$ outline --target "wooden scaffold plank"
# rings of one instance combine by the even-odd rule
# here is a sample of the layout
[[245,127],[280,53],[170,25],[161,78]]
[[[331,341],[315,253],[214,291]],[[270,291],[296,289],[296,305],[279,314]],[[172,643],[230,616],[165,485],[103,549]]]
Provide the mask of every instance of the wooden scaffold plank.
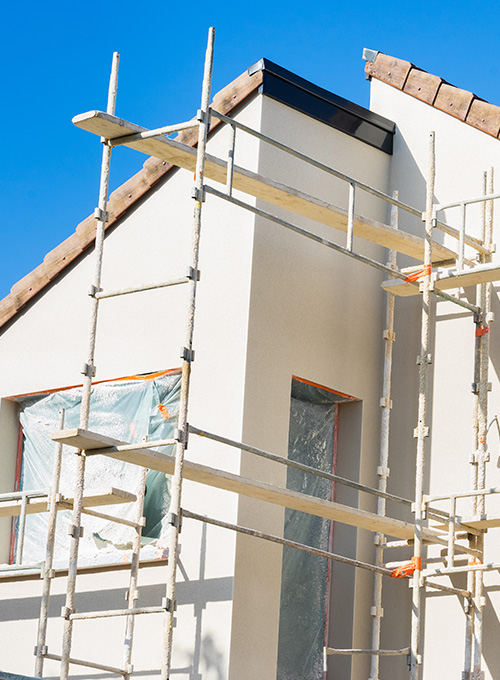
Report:
[[[109,488],[85,491],[83,499],[83,507],[85,508],[136,502],[136,496],[126,491],[112,487]],[[47,512],[49,508],[49,499],[48,494],[31,499],[26,506],[26,513],[31,514]],[[11,500],[9,501],[0,501],[0,517],[10,517],[21,515],[22,500]],[[67,509],[73,507],[73,498],[63,496],[58,509]]]
[[[347,233],[348,223],[347,210],[337,207],[310,195],[237,166],[234,166],[233,188],[274,205]],[[420,260],[424,257],[424,239],[368,218],[356,215],[354,221],[354,235]],[[124,145],[191,171],[195,170],[196,156],[196,149],[166,137],[155,137],[125,142]],[[76,126],[111,140],[147,131],[147,129],[100,111],[91,111],[74,117],[73,122]],[[222,184],[226,184],[227,162],[208,154],[206,155],[205,176]],[[456,258],[456,253],[434,241],[433,246],[433,261],[438,262]]]
[[[284,488],[185,460],[184,465],[184,475],[185,479],[232,492],[285,507],[375,532],[379,532],[405,540],[413,537],[415,527],[411,523],[306,495]],[[52,433],[52,437],[54,441],[88,451],[93,450],[106,456],[146,467],[169,474],[173,473],[175,461],[174,457],[146,448],[131,449],[131,445],[105,436],[77,428]],[[425,537],[430,540],[439,535],[435,530],[424,529]]]
[[[463,271],[449,270],[441,273],[436,272],[434,285],[437,290],[444,291],[459,288],[463,288],[484,283],[489,283],[500,281],[500,265],[496,264],[483,264]],[[381,285],[384,290],[398,296],[415,296],[419,294],[419,286],[399,279],[385,280]]]

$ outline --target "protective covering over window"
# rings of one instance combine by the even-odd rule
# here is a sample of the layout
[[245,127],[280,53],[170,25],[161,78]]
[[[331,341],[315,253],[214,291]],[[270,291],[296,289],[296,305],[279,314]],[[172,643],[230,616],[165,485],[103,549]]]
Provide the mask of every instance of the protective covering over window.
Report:
[[[326,633],[328,586],[328,560],[296,549],[284,547],[283,552],[277,680],[317,680],[322,677],[323,651]],[[292,383],[288,457],[327,472],[333,472],[336,403],[345,399],[336,394],[294,379]],[[329,549],[331,523],[327,520],[286,508],[285,515],[284,538],[325,550]],[[287,488],[328,500],[332,499],[332,482],[288,467]]]
[[[95,384],[92,389],[89,430],[131,443],[140,442],[146,437],[150,439],[171,438],[177,426],[180,385],[180,372],[174,371]],[[46,489],[50,487],[55,446],[50,437],[51,433],[59,429],[59,410],[65,408],[65,429],[79,427],[81,388],[73,388],[47,394],[18,398],[21,408],[20,420],[23,431],[23,452],[20,485],[21,490]],[[134,530],[125,526],[84,515],[82,520],[85,530],[79,552],[82,565],[127,559],[123,552],[130,549]],[[144,513],[147,521],[143,534],[145,544],[150,544],[142,557],[155,557],[164,547],[163,535],[166,531],[162,523],[170,502],[169,483],[164,474],[149,470],[147,474],[147,487]],[[134,493],[140,483],[141,467],[97,455],[88,458],[86,465],[85,488],[90,490],[113,487]],[[40,513],[27,516],[24,552],[24,562],[44,560],[48,513]],[[55,555],[55,564],[67,562],[68,528],[71,522],[71,511],[59,511]],[[63,495],[71,497],[73,492],[76,457],[73,449],[64,446],[60,490]],[[99,508],[103,512],[133,519],[133,503]],[[172,447],[163,447],[160,451],[172,455]]]

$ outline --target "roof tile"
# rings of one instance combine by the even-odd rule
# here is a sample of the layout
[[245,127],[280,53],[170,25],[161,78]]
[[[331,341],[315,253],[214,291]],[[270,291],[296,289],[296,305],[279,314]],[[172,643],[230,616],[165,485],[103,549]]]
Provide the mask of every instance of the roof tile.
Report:
[[500,130],[500,107],[496,106],[478,98],[475,98],[472,103],[465,122],[493,136],[498,137]]
[[408,74],[412,68],[412,63],[392,57],[379,52],[374,62],[366,61],[365,73],[402,90],[406,81]]
[[456,87],[447,83],[442,83],[433,106],[463,121],[465,121],[473,99],[474,99],[474,94]]
[[[10,319],[94,241],[96,230],[95,217],[91,215],[82,221],[71,235],[62,243],[46,255],[43,262],[13,286],[10,293],[0,302],[0,328]],[[108,202],[109,220],[105,228],[113,226],[120,217],[174,166],[156,158],[150,158],[145,161],[142,169],[112,193]],[[262,83],[262,70],[250,75],[246,71],[214,96],[213,107],[222,113],[227,115]],[[197,131],[187,130],[179,133],[176,139],[185,144],[195,146],[197,142]],[[214,130],[221,122],[213,117],[210,130]]]
[[411,69],[404,86],[404,92],[405,92],[431,105],[434,104],[438,91],[443,81],[440,77],[436,76],[415,67]]

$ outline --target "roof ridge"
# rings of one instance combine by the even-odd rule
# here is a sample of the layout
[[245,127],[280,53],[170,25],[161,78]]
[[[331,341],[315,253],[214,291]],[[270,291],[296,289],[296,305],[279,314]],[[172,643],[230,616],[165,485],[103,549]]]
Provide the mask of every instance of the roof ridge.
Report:
[[440,110],[485,133],[498,139],[500,135],[500,107],[481,98],[473,93],[453,85],[442,78],[426,71],[409,62],[377,51],[365,49],[362,56],[366,60],[365,71],[369,80],[373,77],[394,87]]
[[[9,294],[0,301],[0,328],[8,321],[23,307],[40,292],[91,245],[95,239],[95,216],[91,215],[77,225],[75,232],[47,254],[42,263],[13,285]],[[118,220],[159,181],[176,166],[150,156],[143,164],[143,168],[115,190],[110,196],[108,202],[109,219],[106,225],[106,230],[115,225]],[[246,71],[213,96],[212,108],[227,115],[249,95],[261,85],[263,76],[262,71],[257,71],[251,75]],[[197,146],[197,129],[180,131],[175,140],[190,146]],[[222,122],[218,119],[212,118],[210,133]]]

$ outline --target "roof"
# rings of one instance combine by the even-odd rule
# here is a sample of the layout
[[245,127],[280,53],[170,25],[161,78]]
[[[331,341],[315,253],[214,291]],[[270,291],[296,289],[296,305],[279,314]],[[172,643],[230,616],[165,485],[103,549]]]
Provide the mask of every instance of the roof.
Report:
[[[212,108],[227,115],[255,92],[264,94],[386,153],[391,153],[395,124],[385,118],[319,87],[266,59],[262,59],[212,97]],[[91,215],[82,221],[68,238],[46,255],[42,263],[15,284],[8,295],[0,303],[0,328],[9,321],[84,252],[95,241],[95,216]],[[143,197],[176,166],[155,158],[148,158],[142,169],[112,193],[108,201],[109,220],[106,229],[113,227],[137,201]],[[197,129],[191,129],[179,133],[175,140],[194,147],[197,142]],[[212,118],[211,132],[222,122]]]
[[365,72],[368,78],[374,78],[390,85],[464,122],[496,138],[500,138],[500,107],[483,100],[471,92],[457,87],[447,82],[438,76],[431,74],[407,61],[373,50],[365,49],[362,57],[366,59]]

